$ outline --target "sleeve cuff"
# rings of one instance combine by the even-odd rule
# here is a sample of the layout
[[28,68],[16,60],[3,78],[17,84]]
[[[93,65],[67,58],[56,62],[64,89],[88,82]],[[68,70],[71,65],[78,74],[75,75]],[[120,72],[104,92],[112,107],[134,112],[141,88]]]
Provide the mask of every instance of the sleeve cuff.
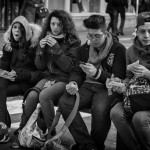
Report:
[[98,75],[97,73],[96,77],[93,77],[97,80],[101,75],[101,71],[102,70],[98,69]]

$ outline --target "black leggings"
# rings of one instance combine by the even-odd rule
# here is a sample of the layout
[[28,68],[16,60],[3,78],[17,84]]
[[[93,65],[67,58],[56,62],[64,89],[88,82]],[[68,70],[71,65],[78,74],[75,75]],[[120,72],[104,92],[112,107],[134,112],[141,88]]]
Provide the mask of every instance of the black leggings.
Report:
[[24,94],[27,89],[33,86],[34,85],[27,83],[25,83],[21,82],[23,83],[12,82],[6,79],[2,78],[0,78],[0,122],[1,122],[5,123],[9,128],[11,124],[11,122],[8,110],[7,109],[6,100],[7,102],[7,97],[22,95]]

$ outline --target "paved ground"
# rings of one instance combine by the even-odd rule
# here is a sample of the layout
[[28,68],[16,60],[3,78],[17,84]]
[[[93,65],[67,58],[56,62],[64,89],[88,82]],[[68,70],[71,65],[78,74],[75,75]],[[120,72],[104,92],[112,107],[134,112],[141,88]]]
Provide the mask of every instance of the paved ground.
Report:
[[[19,100],[23,98],[21,97],[17,97],[13,98],[8,98],[7,105],[8,105],[8,109],[11,115],[12,124],[11,126],[11,130],[13,131],[18,128],[20,120],[21,112],[22,112],[21,107],[22,100]],[[116,130],[113,124],[112,125],[106,141],[105,144],[106,146],[105,150],[115,150],[116,144]],[[125,36],[119,36],[119,38],[120,42],[124,44],[127,48],[128,47],[131,45],[132,41],[132,35],[131,35],[134,30],[133,28],[128,28],[130,29],[125,29]],[[69,131],[68,130],[62,138],[62,142],[66,145],[70,145],[74,143],[74,141]],[[82,113],[82,115],[87,126],[90,132],[90,129],[91,115],[89,114]],[[14,139],[14,138],[13,134],[12,134],[10,142],[6,144],[2,144],[0,145],[0,149],[9,150],[11,149],[11,145]],[[87,38],[86,37],[87,32],[79,32],[79,36],[83,44],[85,42]],[[1,50],[4,43],[2,37],[3,37],[3,33],[0,33],[0,50]],[[59,131],[62,126],[64,122],[62,118],[61,118],[57,127],[57,131]]]

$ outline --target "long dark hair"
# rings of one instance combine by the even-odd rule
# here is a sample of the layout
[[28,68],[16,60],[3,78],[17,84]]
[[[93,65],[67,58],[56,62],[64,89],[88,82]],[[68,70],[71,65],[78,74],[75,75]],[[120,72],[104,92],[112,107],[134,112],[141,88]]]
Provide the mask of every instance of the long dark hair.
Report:
[[77,38],[78,38],[78,35],[76,30],[75,27],[74,23],[71,17],[66,11],[62,10],[55,10],[51,12],[45,21],[42,27],[42,32],[40,36],[40,39],[44,38],[46,35],[47,31],[51,31],[50,24],[52,16],[53,17],[55,17],[59,19],[63,26],[62,31],[66,36],[66,38],[70,38],[68,37],[73,36]]
[[15,41],[15,40],[12,33],[12,29],[13,27],[16,22],[12,25],[11,29],[10,40],[12,48],[15,47],[19,47],[19,55],[20,59],[24,59],[26,50],[28,46],[29,41],[26,40],[26,32],[24,27],[20,22],[20,26],[21,36],[19,40],[20,41]]

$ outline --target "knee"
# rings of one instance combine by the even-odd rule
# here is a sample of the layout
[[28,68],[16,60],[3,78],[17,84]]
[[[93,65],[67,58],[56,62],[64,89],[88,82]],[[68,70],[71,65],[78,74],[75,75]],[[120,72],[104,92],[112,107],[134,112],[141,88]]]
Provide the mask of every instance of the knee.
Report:
[[135,127],[141,125],[139,126],[144,126],[145,127],[149,126],[150,122],[150,117],[147,116],[149,115],[147,115],[143,112],[139,112],[135,113],[132,120],[133,124]]
[[125,115],[124,117],[123,111],[121,111],[114,106],[111,110],[110,112],[110,116],[111,120],[115,123],[116,122],[123,122],[125,119]]
[[38,93],[35,91],[31,91],[28,95],[26,99],[26,101],[31,100],[32,101],[34,99],[38,99],[39,93]]
[[42,90],[39,94],[39,100],[40,104],[42,104],[51,99],[49,98],[48,97],[44,90]]

